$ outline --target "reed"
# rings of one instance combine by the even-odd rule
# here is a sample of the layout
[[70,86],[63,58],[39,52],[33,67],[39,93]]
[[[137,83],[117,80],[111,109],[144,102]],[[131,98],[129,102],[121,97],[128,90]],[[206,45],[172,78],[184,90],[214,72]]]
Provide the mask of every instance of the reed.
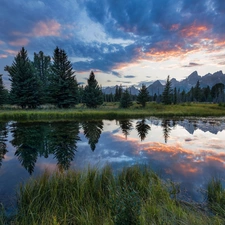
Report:
[[213,212],[225,218],[225,190],[223,187],[222,183],[222,179],[220,179],[215,177],[211,179],[212,180],[208,183],[207,190],[207,199],[210,207]]
[[91,224],[95,225],[104,224],[118,224],[116,225],[131,224],[139,225],[153,224],[224,224],[225,221],[217,216],[211,216],[201,211],[193,205],[189,204],[183,204],[171,196],[174,191],[170,184],[162,180],[153,172],[148,167],[133,166],[129,168],[125,168],[115,175],[109,166],[100,170],[93,168],[89,168],[85,171],[69,171],[65,173],[56,172],[52,174],[45,172],[40,178],[32,179],[27,183],[21,186],[18,195],[18,209],[17,213],[10,223],[15,224],[36,224],[40,225],[77,224]]

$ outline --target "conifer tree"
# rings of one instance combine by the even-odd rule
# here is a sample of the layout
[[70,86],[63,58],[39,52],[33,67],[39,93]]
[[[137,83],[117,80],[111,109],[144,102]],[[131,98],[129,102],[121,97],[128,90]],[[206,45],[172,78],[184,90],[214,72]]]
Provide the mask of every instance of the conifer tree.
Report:
[[4,75],[0,74],[0,106],[4,104],[5,103],[5,99],[7,98],[5,89],[3,83],[2,76]]
[[147,89],[145,85],[143,83],[141,90],[140,88],[139,93],[137,97],[137,103],[142,105],[142,107],[145,107],[146,106],[146,102],[150,101],[149,100],[149,94]]
[[34,53],[34,57],[33,64],[36,76],[39,78],[41,87],[40,93],[41,97],[41,102],[43,103],[47,103],[49,99],[48,100],[49,90],[49,77],[51,65],[51,57],[49,56],[45,56],[43,52],[41,51],[38,53]]
[[9,74],[11,83],[11,89],[10,93],[11,101],[12,103],[20,106],[23,108],[27,107],[32,108],[36,108],[40,103],[40,84],[37,77],[35,75],[30,61],[27,54],[27,51],[22,47],[21,51],[20,51],[14,59],[14,60],[11,66],[6,66],[5,69]]
[[96,81],[94,73],[95,72],[91,71],[89,78],[87,81],[88,83],[84,90],[83,97],[83,101],[86,105],[87,107],[91,108],[95,108],[99,105],[102,105],[103,103],[103,94],[101,89],[98,84],[97,79]]
[[122,95],[121,99],[120,100],[120,107],[123,108],[127,108],[131,106],[132,104],[131,96],[127,88]]
[[50,82],[50,86],[49,90],[51,98],[51,102],[56,105],[60,108],[67,108],[73,106],[77,103],[78,99],[78,86],[74,73],[71,62],[68,59],[67,55],[65,51],[57,47],[54,51],[53,62],[51,69]]
[[164,90],[162,94],[162,102],[167,105],[167,104],[171,104],[172,102],[172,91],[170,78],[168,75],[167,80]]

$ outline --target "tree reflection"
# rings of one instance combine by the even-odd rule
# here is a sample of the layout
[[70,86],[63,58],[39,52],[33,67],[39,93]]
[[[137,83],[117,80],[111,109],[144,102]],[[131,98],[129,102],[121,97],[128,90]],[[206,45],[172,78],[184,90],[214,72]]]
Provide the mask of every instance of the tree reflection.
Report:
[[82,122],[82,125],[84,132],[85,137],[88,139],[88,142],[93,152],[95,149],[101,134],[103,130],[103,122],[101,121],[84,121],[86,122]]
[[127,136],[130,134],[130,130],[131,131],[133,127],[131,121],[129,120],[119,120],[119,124],[123,134],[124,134],[124,135],[127,140]]
[[144,119],[140,120],[142,121],[137,121],[136,126],[137,131],[139,136],[142,142],[146,137],[146,134],[147,136],[149,130],[151,129],[149,125],[147,123],[146,125],[146,120]]
[[58,162],[57,163],[59,169],[62,170],[68,170],[74,158],[76,150],[77,150],[77,143],[80,139],[79,134],[79,123],[77,122],[62,122],[60,123],[52,123],[51,126],[51,131],[49,137],[49,147],[51,151],[54,155]]
[[164,119],[162,121],[161,127],[162,125],[164,138],[165,140],[165,142],[166,144],[169,137],[170,133],[172,129],[170,126],[170,120]]
[[2,161],[3,160],[6,153],[8,152],[6,148],[6,143],[5,143],[7,140],[7,135],[8,131],[7,133],[6,123],[0,123],[0,167],[1,169]]
[[47,151],[45,150],[47,149],[43,149],[44,145],[43,143],[45,134],[45,129],[46,125],[34,123],[13,123],[11,126],[11,130],[12,136],[13,138],[11,142],[12,144],[16,149],[15,155],[17,156],[22,166],[31,174],[33,173],[35,165],[38,155],[42,155],[40,153]]

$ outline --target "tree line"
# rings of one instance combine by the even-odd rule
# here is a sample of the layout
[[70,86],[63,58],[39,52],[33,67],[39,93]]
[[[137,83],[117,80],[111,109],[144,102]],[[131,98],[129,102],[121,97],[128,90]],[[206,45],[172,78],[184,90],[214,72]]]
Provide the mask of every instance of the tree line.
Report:
[[216,84],[211,88],[209,86],[201,88],[199,81],[187,92],[176,88],[172,88],[169,76],[167,77],[167,81],[163,93],[158,95],[155,93],[152,97],[148,92],[147,87],[143,84],[137,96],[130,93],[128,89],[123,89],[121,85],[116,87],[115,94],[103,94],[102,89],[95,78],[94,72],[91,71],[85,87],[78,84],[71,62],[69,61],[65,50],[56,47],[53,53],[53,57],[47,56],[41,51],[38,53],[34,53],[33,62],[28,58],[28,54],[24,47],[22,48],[15,57],[11,66],[5,66],[4,70],[8,72],[9,78],[11,82],[11,87],[10,91],[7,91],[3,84],[2,75],[0,75],[0,105],[8,103],[24,108],[36,108],[41,105],[46,104],[53,104],[59,108],[66,108],[73,107],[80,102],[91,108],[95,108],[104,102],[120,102],[120,107],[127,108],[131,106],[133,101],[137,101],[142,107],[145,107],[148,101],[153,101],[166,104],[175,104],[185,102],[224,102],[224,84],[220,83]]

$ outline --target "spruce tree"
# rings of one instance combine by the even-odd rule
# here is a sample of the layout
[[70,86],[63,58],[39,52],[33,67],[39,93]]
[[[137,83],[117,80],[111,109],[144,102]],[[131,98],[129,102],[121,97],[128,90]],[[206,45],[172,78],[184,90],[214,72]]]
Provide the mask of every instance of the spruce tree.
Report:
[[7,98],[6,92],[4,87],[2,77],[4,75],[0,74],[0,106],[1,106],[5,103],[5,99]]
[[162,94],[162,102],[167,105],[172,103],[172,91],[170,78],[168,75],[166,83],[164,90]]
[[38,80],[38,79],[34,73],[32,65],[28,57],[27,52],[24,48],[23,46],[21,50],[22,51],[20,51],[14,59],[14,60],[11,66],[6,66],[5,69],[9,74],[11,83],[11,88],[10,95],[12,104],[15,104],[20,106],[23,108],[27,107],[32,108],[36,108],[40,103],[40,84]]
[[150,101],[149,100],[149,94],[147,89],[145,85],[143,83],[141,90],[140,88],[139,93],[137,97],[137,103],[142,105],[142,107],[145,107],[146,106],[146,102]]
[[127,88],[122,95],[121,99],[120,100],[120,107],[123,108],[127,108],[131,106],[132,105],[132,101],[131,96]]
[[49,94],[51,97],[51,102],[56,105],[60,108],[67,108],[75,105],[78,101],[78,86],[74,73],[71,62],[68,59],[67,55],[65,51],[57,47],[54,51],[53,62],[51,69],[50,81]]
[[87,107],[91,108],[95,108],[99,105],[102,105],[103,103],[103,94],[101,89],[98,84],[97,79],[96,81],[94,73],[95,72],[91,71],[89,78],[87,81],[88,83],[84,90],[83,97],[83,101],[86,105]]
[[49,99],[48,100],[49,90],[49,77],[51,65],[51,57],[49,56],[45,56],[43,52],[41,51],[38,53],[34,53],[34,59],[33,64],[36,76],[39,78],[41,87],[40,92],[41,98],[41,102],[44,103],[48,103]]

